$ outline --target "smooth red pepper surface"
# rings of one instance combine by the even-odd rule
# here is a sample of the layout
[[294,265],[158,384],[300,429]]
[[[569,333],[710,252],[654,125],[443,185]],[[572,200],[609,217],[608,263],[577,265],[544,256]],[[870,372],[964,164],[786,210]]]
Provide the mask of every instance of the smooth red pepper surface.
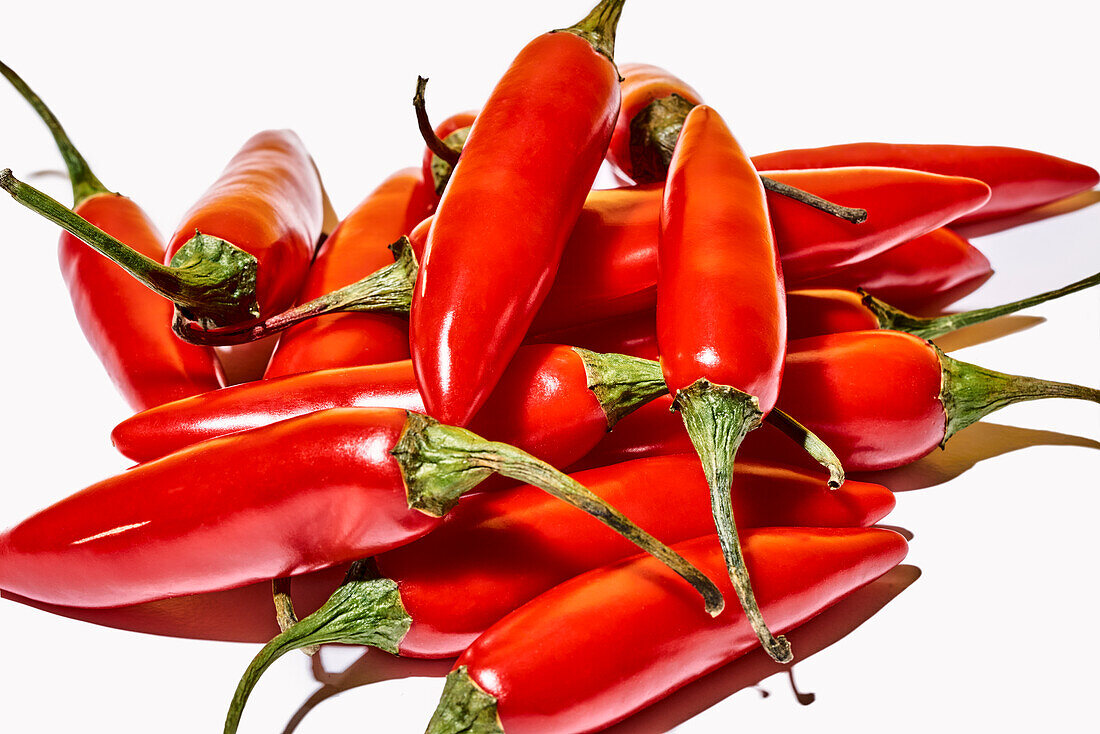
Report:
[[78,606],[117,606],[178,595],[235,587],[252,582],[311,571],[381,552],[427,533],[441,520],[409,508],[400,470],[391,453],[406,422],[405,411],[389,409],[335,409],[205,442],[99,482],[41,511],[0,535],[0,588],[51,603]]
[[[197,442],[329,408],[344,407],[390,407],[424,411],[410,361],[314,372],[238,385],[169,404],[131,417],[114,428],[112,439],[119,452],[136,461],[150,461]],[[573,463],[599,442],[608,431],[608,419],[589,386],[583,363],[573,348],[557,345],[534,345],[520,349],[489,400],[473,421],[472,430],[490,439],[510,443],[559,467]]]
[[289,130],[270,130],[253,135],[231,160],[215,182],[189,210],[169,242],[164,262],[169,263],[178,250],[198,232],[225,240],[256,257],[258,262],[256,293],[261,316],[269,316],[292,305],[303,285],[322,226],[323,200],[321,184],[312,160],[297,135]]
[[614,64],[584,39],[567,31],[540,35],[522,50],[498,84],[478,116],[434,218],[412,302],[410,337],[413,362],[429,414],[448,424],[466,425],[487,397],[520,343],[551,285],[563,249],[601,163],[619,109],[618,76]]
[[[59,241],[58,256],[61,272],[69,291],[76,317],[86,338],[120,392],[133,409],[138,411],[221,387],[220,367],[212,350],[182,342],[171,332],[173,306],[112,262],[69,233],[63,232]],[[165,251],[162,239],[148,216],[129,198],[109,193],[99,193],[84,199],[74,209],[79,215],[149,258],[159,261],[163,259]]]
[[786,344],[786,321],[782,271],[760,179],[719,114],[701,104],[688,113],[667,178],[661,222],[657,311],[657,336],[665,380],[673,396],[701,378],[716,384],[733,387],[758,399],[760,412],[768,413],[778,396]]
[[[636,547],[590,518],[532,487],[466,498],[433,534],[375,558],[382,576],[397,581],[403,605],[414,621],[400,645],[401,654],[417,657],[446,657],[457,655],[493,623],[544,591],[581,573],[635,555]],[[871,525],[888,514],[895,504],[892,493],[880,485],[849,481],[839,490],[830,490],[813,474],[775,465],[739,464],[733,485],[733,502],[743,527],[787,526],[808,527],[855,527]],[[577,473],[573,477],[666,543],[674,543],[713,533],[713,522],[706,496],[707,483],[694,453],[645,459]]]
[[992,276],[993,272],[988,259],[964,238],[947,228],[939,228],[927,234],[887,250],[865,261],[827,273],[807,283],[807,287],[822,288],[861,288],[896,307],[921,311],[942,308],[970,293]]
[[[303,303],[348,285],[392,263],[394,258],[387,247],[429,215],[437,197],[418,169],[408,168],[393,174],[346,216],[323,244],[310,269],[297,303]],[[274,377],[313,370],[381,363],[409,358],[407,320],[401,317],[374,313],[341,313],[316,318],[294,326],[284,332],[266,370],[265,377]]]
[[820,148],[791,150],[755,156],[753,161],[758,167],[794,169],[860,165],[891,166],[980,179],[990,185],[993,195],[983,207],[959,219],[956,223],[986,220],[1036,207],[1093,188],[1100,180],[1100,174],[1091,167],[1049,155],[1017,148],[988,146],[865,143],[854,143]]
[[[554,731],[562,734],[602,729],[756,647],[757,639],[737,605],[729,605],[717,619],[710,618],[691,597],[690,590],[645,557],[584,574],[551,590],[496,624],[467,649],[455,666],[465,666],[472,680],[497,700],[498,714],[506,734]],[[778,630],[789,631],[897,565],[906,556],[906,540],[892,531],[876,529],[813,529],[775,528],[747,532],[744,542],[746,557],[763,610]],[[711,537],[679,544],[675,547],[719,582],[724,594],[732,594],[718,546]]]

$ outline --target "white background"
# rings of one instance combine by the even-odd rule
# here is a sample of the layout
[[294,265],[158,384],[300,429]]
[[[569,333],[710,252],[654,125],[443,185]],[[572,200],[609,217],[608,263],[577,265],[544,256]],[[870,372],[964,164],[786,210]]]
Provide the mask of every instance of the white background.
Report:
[[[886,521],[914,533],[908,563],[922,575],[871,619],[823,651],[806,655],[846,631],[843,614],[795,637],[797,685],[817,700],[800,706],[785,678],[754,655],[617,730],[635,732],[956,730],[978,724],[1005,731],[1082,729],[1095,718],[1096,518],[1100,516],[1100,406],[1049,400],[1010,408],[956,437],[951,447],[883,480],[899,492],[897,512]],[[434,119],[478,105],[526,39],[581,18],[589,2],[214,3],[17,3],[4,6],[3,57],[51,104],[104,182],[141,202],[166,234],[248,135],[267,127],[293,127],[318,161],[338,211],[344,214],[391,170],[419,163],[421,150],[409,102],[417,73],[432,77],[427,100]],[[1100,165],[1092,2],[925,2],[913,4],[850,1],[771,3],[629,0],[620,28],[617,58],[661,64],[691,82],[723,115],[750,152],[863,140],[1016,145]],[[16,522],[37,508],[127,466],[109,445],[108,432],[127,413],[77,329],[55,262],[56,229],[6,199],[0,203],[4,280],[0,301],[4,322],[1,526]],[[1,601],[0,728],[6,731],[219,731],[227,700],[256,647],[155,637],[91,626]],[[354,649],[328,649],[321,655],[329,684],[353,685],[377,676],[399,678],[329,696],[297,719],[297,732],[420,732],[434,707],[447,664],[402,664]],[[1100,205],[977,240],[998,274],[960,306],[985,306],[1057,286],[1100,269]],[[955,354],[992,368],[1093,385],[1100,383],[1100,294],[1091,291],[1033,310],[1047,322]],[[280,732],[321,688],[304,657],[295,654],[278,663],[261,683],[244,718],[243,732]],[[46,130],[14,92],[0,88],[0,164],[22,174],[61,166]],[[908,570],[845,613],[857,617],[914,579]],[[59,179],[38,179],[40,185],[67,202],[67,185]]]

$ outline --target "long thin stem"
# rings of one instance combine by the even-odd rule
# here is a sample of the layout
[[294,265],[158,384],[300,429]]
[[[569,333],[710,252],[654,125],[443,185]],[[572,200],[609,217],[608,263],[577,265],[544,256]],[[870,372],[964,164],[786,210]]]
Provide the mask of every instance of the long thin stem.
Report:
[[774,407],[764,419],[801,446],[811,457],[825,468],[829,474],[828,487],[836,489],[842,486],[845,480],[845,473],[841,462],[831,448],[815,434],[791,416]]
[[458,161],[460,152],[452,149],[436,135],[428,117],[425,107],[425,99],[424,95],[428,79],[418,75],[416,91],[413,100],[419,130],[426,145],[434,154],[453,167]]
[[760,425],[761,415],[755,398],[737,389],[700,380],[677,392],[675,406],[680,412],[689,435],[700,457],[709,486],[712,509],[718,536],[730,578],[747,618],[761,643],[770,656],[778,662],[785,663],[792,659],[790,645],[784,637],[773,635],[767,626],[755,597],[740,545],[732,508],[731,491],[733,469],[737,450],[748,432]]
[[38,114],[48,127],[65,162],[73,190],[74,208],[93,195],[109,192],[106,186],[95,176],[86,160],[72,143],[56,116],[34,91],[6,64],[0,61],[0,71]]
[[865,222],[868,216],[867,209],[847,207],[835,203],[799,188],[777,181],[766,176],[759,176],[765,189],[784,196],[837,217],[856,224]]
[[925,339],[932,339],[965,327],[981,323],[1092,287],[1100,284],[1100,272],[1064,287],[1005,304],[935,317],[920,317],[909,314],[888,304],[860,289],[859,293],[863,296],[863,305],[871,311],[879,321],[880,328],[906,332]]
[[444,425],[424,415],[410,413],[401,437],[391,452],[401,467],[410,506],[437,517],[449,510],[463,493],[494,472],[533,485],[591,515],[662,562],[692,585],[703,597],[706,610],[714,616],[721,612],[725,602],[715,584],[688,561],[575,480],[542,461],[508,444],[488,441],[464,429]]

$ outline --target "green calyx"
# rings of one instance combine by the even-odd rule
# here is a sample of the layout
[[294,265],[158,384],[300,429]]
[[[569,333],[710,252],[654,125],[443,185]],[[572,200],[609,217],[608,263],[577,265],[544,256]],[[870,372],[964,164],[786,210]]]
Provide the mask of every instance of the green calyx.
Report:
[[497,699],[486,692],[471,679],[466,666],[460,666],[448,674],[441,699],[426,729],[426,734],[505,734],[497,709]]
[[582,20],[570,27],[561,29],[554,32],[567,32],[582,37],[591,44],[594,50],[605,56],[614,63],[614,50],[617,25],[620,18],[625,0],[601,0],[593,10]]
[[630,123],[629,152],[632,170],[631,176],[637,184],[664,182],[684,122],[688,114],[695,105],[677,93],[662,98],[654,99],[636,115]]
[[1064,287],[1005,304],[937,317],[920,317],[909,314],[884,302],[861,289],[862,303],[878,320],[880,328],[907,332],[924,339],[932,339],[962,328],[981,323],[1086,289],[1100,284],[1100,272]]
[[[433,152],[430,165],[436,194],[441,197],[457,162],[457,158],[453,160],[445,160]],[[456,130],[443,139],[443,144],[457,154],[461,153],[472,127],[465,127]]]
[[995,411],[1015,403],[1048,398],[1082,399],[1100,404],[1100,390],[1073,384],[1048,381],[1036,378],[1005,374],[953,359],[929,341],[939,358],[942,375],[940,398],[946,417],[945,434],[941,444],[941,449],[954,434]]
[[425,415],[410,412],[403,430],[391,452],[401,469],[409,506],[436,518],[449,511],[463,494],[494,472],[539,488],[592,516],[663,563],[691,584],[703,597],[707,611],[713,615],[720,612],[724,604],[720,591],[705,575],[672,549],[639,527],[624,515],[578,482],[546,463],[515,447],[499,442],[488,441],[465,429],[444,425]]
[[730,578],[747,618],[761,643],[770,656],[778,662],[785,663],[793,659],[789,643],[781,636],[774,636],[768,628],[755,598],[739,541],[731,500],[732,477],[737,450],[747,434],[761,424],[762,417],[757,398],[730,386],[713,384],[703,378],[676,393],[673,407],[680,412],[689,436],[700,458],[710,491],[713,517]]
[[656,398],[668,392],[659,363],[627,355],[608,353],[598,353],[577,347],[572,347],[582,360],[586,374],[587,386],[594,394],[606,416],[609,430],[623,417]]
[[331,643],[373,646],[397,655],[400,643],[410,629],[412,621],[402,603],[396,582],[388,579],[369,578],[370,565],[362,563],[353,564],[344,582],[320,609],[295,624],[271,640],[255,657],[240,680],[229,708],[224,728],[225,734],[236,731],[249,696],[261,676],[278,658],[291,651]]
[[196,232],[195,236],[182,246],[171,259],[171,276],[165,279],[166,288],[173,282],[177,290],[173,299],[182,313],[207,329],[253,320],[259,317],[260,311],[256,297],[257,259],[252,255],[222,239]]
[[110,193],[106,186],[99,181],[84,158],[72,143],[59,121],[49,108],[33,90],[6,64],[0,61],[0,71],[38,114],[47,126],[51,133],[67,168],[73,189],[74,208],[92,196],[102,193]]

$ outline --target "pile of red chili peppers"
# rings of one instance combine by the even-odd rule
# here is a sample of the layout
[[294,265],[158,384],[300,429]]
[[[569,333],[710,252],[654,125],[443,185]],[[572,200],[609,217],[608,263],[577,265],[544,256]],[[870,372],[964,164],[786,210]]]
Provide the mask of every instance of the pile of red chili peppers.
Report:
[[[6,65],[0,71],[47,123],[67,166],[75,197],[71,210],[3,170],[0,185],[20,203],[61,226],[60,265],[82,330],[135,413],[111,434],[117,449],[140,464],[56,503],[0,534],[0,590],[41,607],[90,621],[183,636],[267,642],[241,679],[224,727],[234,732],[252,687],[281,654],[333,642],[369,645],[412,658],[456,658],[428,733],[597,732],[760,645],[779,663],[798,657],[783,635],[898,565],[908,550],[902,535],[875,526],[895,505],[889,488],[843,474],[895,468],[917,460],[992,411],[1016,402],[1051,397],[1100,401],[1097,389],[999,373],[953,359],[928,339],[1098,284],[1100,275],[1000,307],[931,316],[990,277],[989,262],[953,227],[1006,218],[1090,190],[1099,180],[1094,168],[1040,153],[1003,147],[861,143],[747,156],[723,117],[686,83],[658,67],[614,61],[615,30],[625,0],[602,0],[580,23],[535,37],[516,57],[479,111],[459,113],[432,127],[419,80],[413,106],[427,147],[420,165],[394,172],[338,223],[310,154],[292,130],[267,130],[248,139],[165,242],[140,207],[100,182],[45,103]],[[227,380],[244,356],[266,360],[266,371]],[[610,165],[622,188],[591,190],[602,165]],[[164,604],[183,605],[175,626],[154,623]]]

